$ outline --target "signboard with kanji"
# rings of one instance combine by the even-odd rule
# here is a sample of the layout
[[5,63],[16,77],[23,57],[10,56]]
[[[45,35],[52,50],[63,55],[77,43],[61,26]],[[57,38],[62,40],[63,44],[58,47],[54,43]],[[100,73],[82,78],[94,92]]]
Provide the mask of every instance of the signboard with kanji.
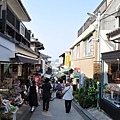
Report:
[[93,66],[94,64],[93,68],[93,72],[94,74],[97,73],[101,73],[101,64],[99,63],[94,63]]
[[70,66],[70,51],[66,51],[65,54],[65,66]]

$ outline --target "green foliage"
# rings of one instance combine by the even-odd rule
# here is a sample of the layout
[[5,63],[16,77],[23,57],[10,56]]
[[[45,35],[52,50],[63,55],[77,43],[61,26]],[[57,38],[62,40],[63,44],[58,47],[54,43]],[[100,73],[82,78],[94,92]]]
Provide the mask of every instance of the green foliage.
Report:
[[11,118],[12,114],[13,113],[5,113],[7,114],[3,113],[1,114],[0,112],[0,120],[13,120],[12,116]]
[[84,95],[85,91],[84,87],[81,87],[78,93],[78,101],[81,106],[83,106],[85,97],[85,93]]
[[84,100],[82,108],[83,107],[84,108],[88,108],[92,106],[91,98],[88,96],[87,95],[85,99]]
[[77,91],[75,95],[74,95],[77,100],[79,103],[83,108],[96,107],[97,105],[98,95],[97,82],[91,79],[92,78],[87,78],[85,84],[85,86],[84,87],[80,87],[79,91]]

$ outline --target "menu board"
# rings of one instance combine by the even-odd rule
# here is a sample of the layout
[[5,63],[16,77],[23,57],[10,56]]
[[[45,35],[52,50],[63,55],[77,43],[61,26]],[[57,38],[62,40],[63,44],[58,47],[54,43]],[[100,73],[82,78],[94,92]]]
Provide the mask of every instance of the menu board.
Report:
[[101,63],[94,63],[93,66],[94,64],[93,68],[94,72],[93,70],[94,75],[96,73],[101,73]]

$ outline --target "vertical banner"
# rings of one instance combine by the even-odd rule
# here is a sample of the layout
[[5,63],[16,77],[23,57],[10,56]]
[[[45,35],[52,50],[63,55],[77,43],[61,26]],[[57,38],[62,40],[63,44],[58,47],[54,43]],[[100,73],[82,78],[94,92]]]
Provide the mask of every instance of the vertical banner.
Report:
[[22,76],[22,65],[18,65],[18,76]]
[[65,53],[65,66],[70,66],[70,50],[66,50]]

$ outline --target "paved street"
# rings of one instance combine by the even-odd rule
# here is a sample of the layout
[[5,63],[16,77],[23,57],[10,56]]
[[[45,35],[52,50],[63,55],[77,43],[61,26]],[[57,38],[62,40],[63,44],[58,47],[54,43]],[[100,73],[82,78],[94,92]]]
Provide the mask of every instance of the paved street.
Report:
[[64,102],[64,100],[60,99],[55,99],[52,101],[50,101],[50,107],[48,112],[43,112],[42,109],[42,99],[41,101],[41,105],[37,107],[35,111],[32,113],[30,113],[30,109],[29,105],[23,105],[19,110],[17,113],[17,117],[16,120],[62,120],[60,119],[67,120],[113,120],[109,118],[104,112],[100,112],[98,109],[94,108],[93,108],[86,110],[80,107],[77,103],[73,102],[72,106],[71,111],[70,113],[65,113]]
[[43,112],[42,109],[42,102],[41,100],[41,105],[36,108],[36,110],[32,113],[29,112],[30,108],[31,107],[25,106],[24,105],[24,109],[20,109],[17,114],[17,120],[62,120],[60,119],[67,120],[76,120],[81,119],[79,120],[84,120],[80,114],[76,111],[74,107],[71,108],[71,112],[69,114],[65,113],[64,102],[64,100],[60,99],[55,99],[54,101],[50,101],[50,107],[48,112]]
[[38,119],[45,120],[62,120],[60,119],[65,120],[76,120],[81,119],[79,120],[84,120],[78,112],[72,107],[71,112],[69,114],[65,113],[64,104],[64,100],[59,99],[55,99],[55,100],[50,102],[50,108],[48,112],[47,113],[42,111],[42,103],[41,106],[36,109],[32,116],[30,120],[40,120]]
[[[70,113],[68,114],[65,113],[64,104],[64,100],[59,99],[55,99],[55,100],[50,102],[50,108],[48,112],[47,113],[42,111],[42,102],[41,100],[41,104],[40,106],[36,108],[36,110],[32,113],[29,112],[30,108],[31,107],[23,105],[17,113],[17,119],[15,120],[45,120],[49,119],[50,120],[62,120],[60,119],[69,120],[79,120],[77,119],[82,120],[113,120],[111,119],[103,112],[98,111],[96,108],[93,108],[86,110],[80,107],[75,107],[78,105],[74,104],[73,105]],[[90,112],[87,112],[88,111]]]

